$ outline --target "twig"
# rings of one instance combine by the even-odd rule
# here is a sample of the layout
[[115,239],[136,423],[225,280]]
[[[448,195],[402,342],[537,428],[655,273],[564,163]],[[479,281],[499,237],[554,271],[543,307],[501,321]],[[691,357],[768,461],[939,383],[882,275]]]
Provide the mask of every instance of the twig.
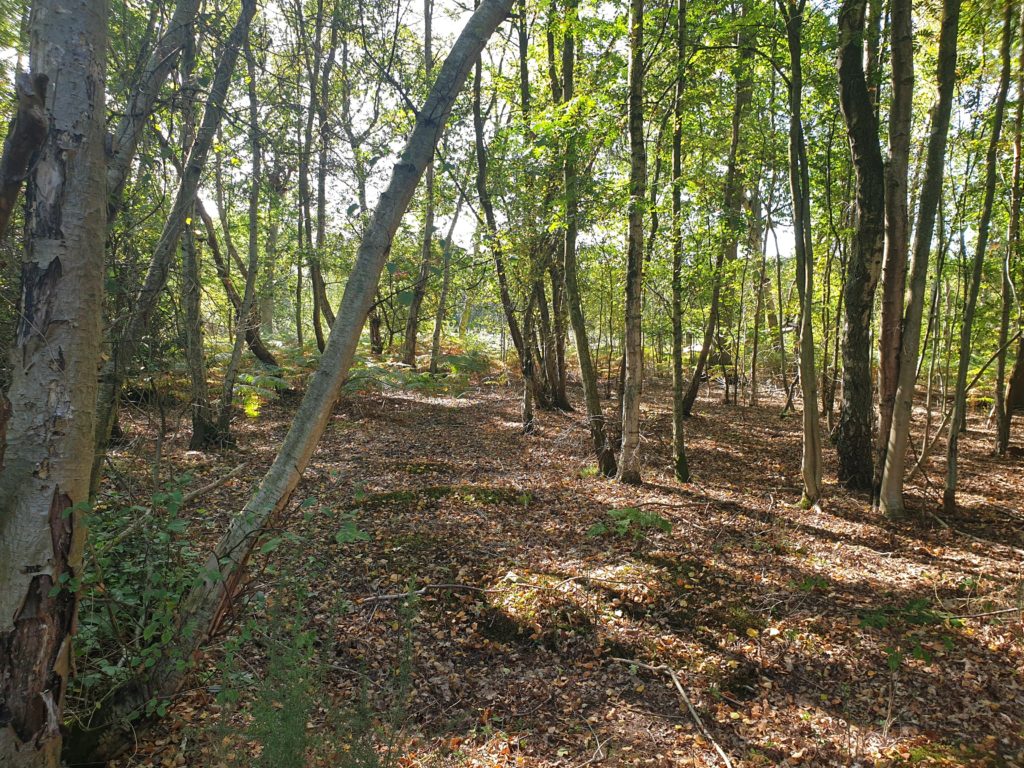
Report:
[[706,740],[712,744],[727,768],[733,768],[730,758],[724,750],[712,736],[704,724],[683,688],[677,672],[667,665],[652,666],[635,660],[615,657],[610,660],[633,666],[640,667],[655,672],[663,672],[669,674],[678,693],[688,710],[699,730]]
[[1001,543],[980,538],[953,526],[930,510],[924,509],[927,514],[944,527],[953,532],[986,546],[1007,549],[1023,557],[1024,557],[1024,549]]
[[972,619],[1005,614],[1019,612],[1024,612],[1024,608],[1018,607],[1013,607],[972,614],[953,616],[949,618],[958,619]]
[[488,593],[501,591],[496,589],[487,589],[470,585],[460,584],[429,584],[418,590],[396,593],[372,596],[360,599],[357,604],[364,604],[398,600],[414,596],[423,596],[427,591],[446,590],[461,590]]
[[[240,474],[247,468],[248,464],[241,464],[222,477],[184,495],[181,502],[181,508]],[[110,541],[106,548],[112,548],[139,529],[153,512],[153,506],[143,509],[135,520]]]

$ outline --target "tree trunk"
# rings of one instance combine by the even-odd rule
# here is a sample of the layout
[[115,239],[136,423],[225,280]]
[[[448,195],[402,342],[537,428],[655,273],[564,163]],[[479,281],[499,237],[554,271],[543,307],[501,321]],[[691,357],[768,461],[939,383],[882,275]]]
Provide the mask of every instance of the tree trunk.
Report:
[[[190,380],[192,434],[189,443],[190,450],[202,450],[219,442],[210,402],[204,349],[201,310],[201,281],[198,255],[193,226],[189,224],[183,228],[181,240],[181,302],[184,313],[185,354]],[[180,58],[182,110],[181,131],[182,159],[179,164],[179,171],[195,138],[195,108],[196,84],[194,80],[195,42],[189,39]],[[187,219],[193,219],[194,210],[187,212]]]
[[643,119],[643,42],[644,0],[631,0],[629,39],[630,50],[628,112],[631,163],[630,168],[627,249],[624,379],[622,391],[622,437],[617,478],[621,483],[640,484],[640,403],[643,366],[642,328],[642,293],[644,246],[643,217],[647,163]]
[[202,579],[180,604],[179,631],[144,678],[133,680],[113,692],[93,715],[91,721],[74,732],[68,755],[78,761],[110,759],[131,741],[131,729],[110,730],[109,726],[120,725],[130,714],[139,712],[149,698],[172,694],[183,683],[189,662],[215,631],[230,606],[244,577],[244,567],[262,531],[285,508],[330,418],[335,403],[353,361],[359,338],[394,236],[439,139],[456,98],[488,38],[508,14],[513,0],[483,0],[454,44],[416,120],[415,126],[363,235],[328,344],[312,377],[283,445],[261,483],[210,556]]
[[1005,0],[1002,41],[1000,51],[1002,65],[990,132],[990,137],[986,160],[986,171],[983,206],[978,224],[978,234],[962,319],[958,364],[950,431],[947,447],[947,464],[943,497],[943,508],[948,514],[956,511],[955,493],[957,484],[959,436],[962,424],[966,424],[966,384],[971,355],[973,323],[987,247],[998,172],[998,151],[1010,77],[1014,1]]
[[[743,117],[751,98],[751,82],[747,69],[747,61],[751,54],[745,46],[745,35],[737,35],[737,43],[740,47],[734,69],[735,85],[730,144],[726,168],[722,210],[721,245],[716,258],[712,279],[712,293],[702,345],[689,385],[683,400],[684,412],[687,416],[691,414],[710,355],[711,349],[719,333],[723,308],[722,292],[725,279],[725,265],[736,259],[740,232],[742,225],[742,179],[738,161]],[[727,325],[732,323],[727,317]]]
[[[599,470],[603,476],[611,477],[616,475],[616,462],[614,452],[607,439],[596,374],[590,350],[579,285],[576,255],[576,243],[578,230],[579,184],[578,176],[577,137],[571,129],[567,136],[563,159],[563,175],[565,191],[565,218],[563,264],[567,308],[575,338],[588,421]],[[566,6],[565,33],[562,54],[562,69],[563,73],[562,94],[566,103],[574,99],[575,30],[578,0],[569,0]]]
[[[499,289],[499,296],[505,318],[518,359],[525,386],[531,388],[531,398],[535,398],[539,389],[532,365],[527,366],[529,337],[525,335],[518,322],[511,296],[492,202],[487,182],[487,150],[484,137],[484,120],[481,101],[482,63],[478,62],[474,71],[473,90],[473,117],[477,165],[476,186],[486,228],[485,238],[492,252]],[[529,426],[524,422],[524,432]]]
[[803,484],[802,505],[809,506],[818,503],[821,493],[821,456],[820,433],[817,409],[817,382],[815,372],[813,331],[813,256],[811,232],[810,193],[809,174],[802,120],[802,75],[801,52],[802,22],[807,0],[777,0],[786,20],[787,38],[791,63],[790,92],[790,128],[789,143],[790,175],[798,290],[801,308],[799,347],[799,375],[803,405],[803,444],[801,469]]
[[249,106],[251,159],[248,228],[248,260],[244,293],[237,318],[234,343],[230,360],[225,372],[218,421],[218,428],[222,440],[229,437],[233,405],[233,396],[246,336],[252,326],[258,326],[254,314],[256,279],[258,272],[259,250],[258,233],[262,168],[262,152],[260,138],[261,131],[256,88],[256,63],[248,39],[245,48],[247,64],[247,79]]
[[[424,224],[420,267],[417,281],[413,289],[411,302],[409,306],[402,352],[402,362],[410,366],[415,366],[420,309],[424,298],[428,281],[432,268],[432,252],[434,221],[434,169],[432,163],[427,165],[425,183]],[[424,0],[424,63],[425,79],[429,82],[433,65],[431,24],[432,20],[433,0]]]
[[8,768],[55,768],[59,765],[64,694],[73,663],[72,642],[86,533],[84,514],[88,501],[95,428],[93,419],[101,345],[106,217],[104,129],[108,4],[75,0],[39,0],[33,4],[30,25],[30,78],[49,129],[30,168],[27,193],[26,240],[22,263],[20,312],[11,353],[13,368],[7,403],[0,395],[0,527],[0,764]]
[[192,209],[204,167],[224,112],[226,94],[242,42],[246,39],[251,21],[255,13],[256,0],[243,0],[238,19],[218,59],[209,98],[197,136],[183,170],[172,208],[156,245],[144,283],[128,316],[111,330],[112,352],[110,360],[102,366],[96,408],[95,457],[92,478],[92,491],[96,489],[99,479],[101,463],[112,428],[116,400],[128,366],[146,332],[165,286],[171,259],[176,251],[188,212]]
[[[931,114],[931,129],[928,136],[928,151],[921,197],[918,203],[918,227],[913,246],[913,262],[910,266],[910,290],[903,322],[903,335],[900,352],[901,365],[894,409],[878,506],[887,516],[896,518],[904,516],[903,497],[903,475],[906,464],[906,452],[910,437],[910,417],[913,406],[913,392],[918,374],[916,363],[921,342],[921,329],[935,221],[942,194],[942,185],[945,172],[946,141],[952,112],[953,90],[956,80],[956,37],[958,33],[962,0],[943,0],[937,75],[938,88]],[[936,275],[936,280],[942,280],[941,272]]]
[[685,112],[684,99],[686,85],[687,37],[687,0],[677,0],[676,37],[676,79],[674,99],[674,119],[672,143],[672,326],[672,361],[673,417],[672,444],[673,470],[676,480],[685,483],[691,479],[685,447],[685,423],[682,316],[682,276],[683,262],[682,205],[682,123]]
[[876,495],[880,486],[897,387],[910,228],[908,201],[908,169],[911,135],[914,72],[913,55],[912,0],[891,0],[890,37],[892,65],[892,101],[889,118],[889,156],[885,171],[885,234],[882,273],[881,325],[879,335],[880,358],[879,367],[879,428],[876,441],[873,484]]
[[454,233],[465,199],[465,192],[460,192],[455,211],[444,243],[442,259],[442,285],[433,329],[429,372],[433,374],[437,373],[439,364],[441,340],[446,311],[448,294],[450,287],[450,264]]
[[19,73],[16,79],[16,91],[18,106],[15,117],[4,143],[3,157],[0,161],[0,241],[4,237],[19,197],[22,185],[28,173],[30,162],[46,139],[48,128],[44,103],[48,82],[44,76]]
[[867,0],[845,0],[839,14],[840,44],[838,61],[841,109],[846,123],[856,175],[855,231],[844,283],[845,324],[842,348],[843,364],[842,408],[836,435],[839,482],[851,489],[870,490],[874,482],[873,461],[873,413],[870,332],[875,293],[881,269],[885,227],[885,173],[879,140],[879,128],[864,68],[864,35]]
[[1020,42],[1017,78],[1017,100],[1014,125],[1014,153],[1011,184],[1011,206],[1001,283],[1001,312],[999,336],[999,349],[995,394],[996,424],[995,451],[998,456],[1005,456],[1009,447],[1011,411],[1007,406],[1006,376],[1007,354],[1006,349],[1009,332],[1011,306],[1014,296],[1011,270],[1020,249],[1020,231],[1022,184],[1021,176],[1022,150],[1022,124],[1024,120],[1024,10],[1022,10],[1019,28]]

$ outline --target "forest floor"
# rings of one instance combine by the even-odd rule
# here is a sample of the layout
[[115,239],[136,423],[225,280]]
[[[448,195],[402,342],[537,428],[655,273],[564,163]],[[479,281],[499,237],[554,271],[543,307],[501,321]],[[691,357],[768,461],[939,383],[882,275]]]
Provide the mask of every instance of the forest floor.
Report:
[[[871,511],[869,500],[835,486],[834,450],[826,447],[826,496],[820,508],[799,509],[800,418],[780,418],[778,401],[755,407],[724,405],[703,395],[686,427],[694,483],[680,486],[670,476],[670,394],[664,383],[652,385],[643,405],[645,483],[635,489],[595,476],[581,413],[538,412],[536,435],[519,434],[517,389],[480,379],[458,395],[407,391],[365,392],[342,399],[279,531],[262,547],[247,594],[223,640],[203,658],[203,674],[117,766],[380,765],[411,766],[716,766],[828,766],[967,765],[1024,766],[1024,489],[1019,442],[1011,458],[996,461],[977,413],[963,446],[959,515],[940,522],[940,458],[909,489],[910,520],[894,524]],[[190,472],[197,487],[244,462],[246,471],[183,510],[193,548],[212,542],[272,460],[295,406],[274,402],[237,426],[238,450],[187,452],[185,428],[161,447],[166,474]],[[113,457],[126,476],[152,465],[154,446],[144,439]],[[138,410],[128,420],[153,417]]]

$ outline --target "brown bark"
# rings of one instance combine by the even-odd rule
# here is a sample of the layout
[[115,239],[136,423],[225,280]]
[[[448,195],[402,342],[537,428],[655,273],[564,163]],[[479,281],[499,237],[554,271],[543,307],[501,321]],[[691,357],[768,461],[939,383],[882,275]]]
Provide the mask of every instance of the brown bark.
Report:
[[856,175],[855,231],[844,283],[845,327],[842,347],[843,361],[843,400],[836,436],[839,481],[851,489],[869,490],[874,482],[873,463],[873,411],[870,332],[875,293],[881,270],[885,225],[885,173],[880,146],[878,124],[864,67],[864,37],[867,0],[845,0],[839,14],[840,45],[838,61],[841,109],[846,123]]

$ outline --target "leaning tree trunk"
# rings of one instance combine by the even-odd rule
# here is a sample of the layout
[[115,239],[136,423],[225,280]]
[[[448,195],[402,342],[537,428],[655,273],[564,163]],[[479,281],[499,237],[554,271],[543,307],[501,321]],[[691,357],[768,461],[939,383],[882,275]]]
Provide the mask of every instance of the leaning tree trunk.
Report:
[[672,449],[674,477],[680,482],[689,482],[690,474],[685,447],[685,423],[683,359],[682,304],[683,237],[682,230],[682,123],[685,112],[684,106],[687,40],[687,27],[686,22],[687,0],[677,0],[676,38],[676,80],[674,100],[672,151],[672,363],[673,409]]
[[879,128],[864,68],[864,35],[867,0],[845,0],[839,14],[840,44],[838,63],[841,108],[846,123],[856,174],[855,232],[844,284],[845,325],[842,345],[843,367],[842,407],[836,435],[839,481],[850,489],[870,490],[874,481],[873,464],[873,414],[871,360],[871,319],[883,253],[885,210],[885,173],[879,140]]
[[330,418],[335,403],[353,361],[359,338],[393,239],[442,132],[454,102],[476,60],[491,34],[508,14],[513,0],[483,0],[454,44],[416,120],[415,126],[363,235],[330,337],[282,446],[267,474],[208,559],[202,579],[182,601],[179,616],[179,630],[149,672],[112,692],[87,724],[75,731],[67,754],[77,761],[109,759],[131,742],[131,728],[122,727],[128,717],[141,711],[152,697],[169,695],[181,687],[190,661],[216,630],[244,578],[244,567],[262,532],[286,506]]
[[642,324],[642,293],[644,250],[643,218],[647,160],[644,136],[643,111],[643,42],[644,0],[631,0],[629,39],[630,47],[628,114],[631,162],[630,167],[627,251],[624,384],[622,390],[622,437],[617,478],[621,483],[640,484],[640,403],[643,368]]
[[992,120],[989,144],[986,157],[986,171],[983,206],[978,224],[978,233],[962,321],[957,374],[947,450],[947,463],[942,506],[948,514],[956,511],[955,493],[957,482],[959,436],[966,419],[966,385],[971,356],[973,323],[987,247],[997,179],[999,143],[1010,77],[1014,2],[1006,0],[1004,5],[1003,32],[1001,47],[1001,72]]
[[802,504],[808,506],[818,503],[821,493],[821,456],[820,433],[817,408],[817,381],[815,373],[813,330],[813,256],[811,230],[809,171],[802,120],[802,80],[801,45],[803,13],[806,6],[805,0],[778,0],[786,20],[787,38],[791,62],[789,160],[798,290],[801,308],[799,347],[799,375],[803,405],[803,444],[801,469],[803,484]]
[[881,481],[897,386],[910,228],[908,201],[908,169],[911,135],[914,68],[913,62],[912,0],[891,0],[890,39],[892,63],[892,102],[889,118],[889,157],[885,172],[885,239],[882,275],[881,322],[879,334],[879,428],[876,440],[873,486],[877,495]]
[[49,129],[32,164],[28,180],[25,247],[22,264],[20,312],[11,355],[13,373],[6,404],[0,404],[0,764],[7,768],[55,768],[59,764],[64,697],[73,662],[72,644],[86,532],[84,514],[89,498],[89,475],[92,463],[97,366],[100,358],[106,221],[104,127],[108,4],[78,0],[39,0],[33,4],[30,26],[30,75]]
[[[600,473],[610,478],[616,474],[616,462],[614,452],[607,439],[595,368],[592,360],[578,279],[576,244],[578,231],[579,197],[577,138],[571,126],[566,139],[563,161],[563,174],[565,193],[565,210],[563,268],[567,308],[575,338],[588,421]],[[566,104],[574,98],[575,40],[574,26],[576,22],[577,0],[570,0],[566,7],[566,23],[562,54],[563,83],[561,91]]]
[[146,277],[128,316],[111,331],[113,349],[110,360],[102,366],[96,406],[95,456],[92,475],[92,490],[97,488],[102,460],[112,428],[116,401],[127,368],[148,328],[166,283],[170,263],[177,248],[181,233],[196,197],[203,170],[224,112],[226,96],[242,42],[247,38],[250,24],[256,9],[256,0],[242,0],[239,17],[219,57],[212,84],[209,98],[197,136],[182,172],[172,208],[155,247]]

